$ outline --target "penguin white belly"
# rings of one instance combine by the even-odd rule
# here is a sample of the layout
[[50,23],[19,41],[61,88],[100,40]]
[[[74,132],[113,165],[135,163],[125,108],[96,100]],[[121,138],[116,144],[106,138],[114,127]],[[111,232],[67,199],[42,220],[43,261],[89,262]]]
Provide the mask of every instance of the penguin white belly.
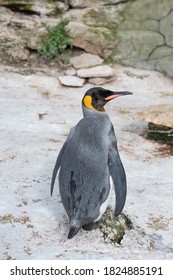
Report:
[[105,212],[108,206],[111,194],[111,191],[113,186],[113,182],[111,176],[110,179],[110,189],[109,194],[107,198],[102,204],[100,207],[100,209],[99,213],[100,211],[99,215],[94,222],[95,222],[99,221],[102,216]]

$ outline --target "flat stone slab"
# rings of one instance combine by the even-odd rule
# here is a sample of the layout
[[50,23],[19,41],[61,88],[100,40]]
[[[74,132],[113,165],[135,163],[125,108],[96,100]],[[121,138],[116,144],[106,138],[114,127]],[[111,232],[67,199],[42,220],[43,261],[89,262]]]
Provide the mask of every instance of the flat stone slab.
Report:
[[77,71],[77,76],[83,78],[95,78],[106,77],[110,77],[114,76],[114,69],[112,68],[108,65],[100,65],[102,66],[97,66],[86,69],[81,69]]
[[97,65],[101,65],[103,63],[103,59],[98,56],[99,55],[94,55],[89,53],[85,53],[75,57],[73,57],[70,59],[70,63],[72,64],[75,69],[87,68],[92,67]]
[[173,128],[173,105],[165,104],[159,104],[161,105],[151,106],[136,114],[136,117],[141,120],[148,121],[146,122],[153,123],[159,125],[165,126]]
[[148,123],[148,129],[147,138],[150,139],[164,143],[171,144],[173,144],[173,128],[172,128],[165,126],[155,124],[151,123]]
[[111,76],[113,77],[99,78],[90,78],[88,82],[95,85],[99,85],[97,86],[112,82],[113,80],[114,82],[115,76]]
[[58,78],[61,84],[65,86],[74,87],[82,87],[84,85],[85,81],[86,80],[75,76],[64,75],[66,76],[59,76]]
[[65,70],[64,75],[69,76],[75,76],[76,75],[76,71],[73,67],[69,67],[69,68]]

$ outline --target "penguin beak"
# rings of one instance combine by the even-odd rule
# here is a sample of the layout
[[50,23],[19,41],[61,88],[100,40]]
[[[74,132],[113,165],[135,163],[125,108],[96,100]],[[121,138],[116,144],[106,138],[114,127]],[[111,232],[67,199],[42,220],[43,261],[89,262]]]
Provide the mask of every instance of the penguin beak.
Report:
[[107,101],[108,101],[118,97],[126,95],[130,95],[134,93],[132,93],[127,91],[124,91],[120,92],[114,92],[109,96],[104,99]]

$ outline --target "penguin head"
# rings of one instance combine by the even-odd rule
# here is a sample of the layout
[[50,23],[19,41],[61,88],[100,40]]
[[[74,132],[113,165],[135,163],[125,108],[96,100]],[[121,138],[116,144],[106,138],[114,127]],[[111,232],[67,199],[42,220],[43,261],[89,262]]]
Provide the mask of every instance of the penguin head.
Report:
[[96,87],[89,89],[85,94],[82,101],[83,106],[89,109],[98,111],[102,112],[105,111],[104,108],[105,104],[111,100],[120,96],[133,94],[131,92],[125,91],[121,91],[117,92],[105,89],[101,87]]

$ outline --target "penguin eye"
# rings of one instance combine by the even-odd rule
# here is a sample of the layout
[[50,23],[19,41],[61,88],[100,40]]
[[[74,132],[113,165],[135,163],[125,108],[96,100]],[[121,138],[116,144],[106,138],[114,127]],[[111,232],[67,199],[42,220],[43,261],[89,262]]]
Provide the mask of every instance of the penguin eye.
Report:
[[100,99],[96,96],[95,95],[94,99],[96,102]]

